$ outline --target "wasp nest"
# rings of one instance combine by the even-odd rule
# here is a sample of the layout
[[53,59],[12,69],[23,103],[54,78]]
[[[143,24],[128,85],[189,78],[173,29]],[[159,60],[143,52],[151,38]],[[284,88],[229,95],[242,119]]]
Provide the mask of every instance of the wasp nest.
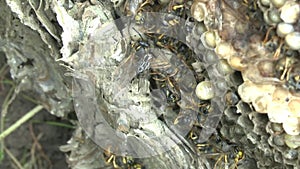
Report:
[[[225,116],[221,121],[222,125],[221,129],[221,133],[235,143],[240,143],[253,150],[246,152],[247,155],[256,159],[259,168],[280,166],[283,162],[288,165],[284,167],[299,166],[298,159],[299,150],[300,118],[300,104],[299,100],[300,96],[299,45],[299,1],[275,0],[269,0],[249,1],[245,4],[224,0],[221,4],[222,22],[221,29],[214,24],[219,22],[216,18],[209,16],[217,16],[218,12],[216,9],[213,15],[210,10],[212,7],[212,1],[199,0],[194,2],[191,12],[192,16],[198,21],[203,21],[206,29],[200,38],[205,48],[215,52],[220,60],[229,64],[231,68],[241,72],[244,83],[235,86],[231,84],[229,91],[225,95],[226,108],[224,112]],[[210,59],[206,60],[210,55],[204,54],[204,60],[209,62]],[[220,81],[213,81],[216,87]],[[225,78],[227,83],[233,81]],[[258,157],[264,157],[262,161]],[[202,9],[204,4],[205,10]],[[236,98],[240,97],[241,101]]]
[[[251,32],[250,25],[241,19],[251,22],[251,20],[235,14],[231,10],[238,10],[238,3],[232,5],[228,1],[224,1],[221,8],[223,18],[222,30],[217,31],[217,27],[213,27],[215,21],[211,20],[205,22],[208,30],[201,35],[201,40],[205,48],[214,50],[220,59],[226,60],[231,67],[242,72],[244,83],[239,87],[238,92],[244,102],[251,103],[257,112],[262,113],[267,113],[271,122],[278,123],[282,123],[286,133],[290,135],[300,135],[300,96],[299,91],[300,87],[299,62],[300,37],[299,28],[300,6],[299,2],[290,0],[260,0],[257,4],[262,14],[266,29],[266,34],[262,34]],[[209,18],[210,14],[209,10],[202,10],[205,3],[207,9],[211,8],[211,2],[199,1],[195,1],[192,10],[192,15],[198,21],[202,21],[203,17]],[[222,11],[227,5],[231,5],[233,9]]]

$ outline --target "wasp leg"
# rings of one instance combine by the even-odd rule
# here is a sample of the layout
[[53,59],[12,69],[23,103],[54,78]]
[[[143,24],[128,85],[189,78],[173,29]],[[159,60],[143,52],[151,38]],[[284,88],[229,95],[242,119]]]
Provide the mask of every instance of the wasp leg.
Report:
[[266,35],[263,41],[263,45],[264,43],[265,45],[268,40],[270,32],[276,27],[271,27],[269,28],[268,29]]
[[277,48],[273,56],[273,58],[277,60],[281,52],[281,48],[284,42],[285,41],[281,40],[280,43],[279,47]]

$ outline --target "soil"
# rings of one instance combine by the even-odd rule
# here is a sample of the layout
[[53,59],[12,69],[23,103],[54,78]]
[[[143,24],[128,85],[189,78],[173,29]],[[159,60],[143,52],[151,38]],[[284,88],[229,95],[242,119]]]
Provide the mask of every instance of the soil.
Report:
[[[68,128],[49,124],[45,122],[49,121],[61,123],[68,123],[68,121],[55,117],[45,110],[42,110],[36,115],[12,133],[12,134],[5,138],[5,146],[17,159],[21,163],[24,168],[25,164],[28,163],[35,157],[35,162],[33,162],[38,169],[43,168],[64,169],[68,168],[65,157],[64,153],[60,152],[59,146],[66,143],[71,136],[72,130]],[[5,120],[5,128],[9,127],[12,124],[37,105],[31,102],[24,98],[24,95],[30,95],[30,93],[20,93],[16,98],[10,106],[7,114]],[[0,162],[0,169],[13,169],[18,168],[14,163],[7,153],[5,151],[4,156],[5,156],[2,162]],[[7,94],[11,87],[7,85],[2,85],[0,89],[0,105],[2,105],[5,98]],[[4,64],[4,59],[0,57],[0,69]],[[9,78],[9,71],[4,76]],[[37,137],[38,144],[36,144],[34,137]],[[0,79],[2,79],[4,75],[0,75]],[[33,166],[28,168],[34,168]]]

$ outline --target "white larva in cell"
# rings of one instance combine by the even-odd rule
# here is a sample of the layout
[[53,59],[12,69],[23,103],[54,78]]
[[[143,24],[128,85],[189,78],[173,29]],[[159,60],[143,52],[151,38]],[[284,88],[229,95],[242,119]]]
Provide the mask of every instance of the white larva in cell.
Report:
[[285,0],[270,0],[272,4],[273,5],[277,8],[279,8],[284,5],[284,3],[287,1]]
[[217,65],[218,72],[222,74],[223,75],[227,75],[233,73],[234,71],[231,67],[226,60],[222,59],[221,61],[220,59]]
[[287,1],[284,5],[283,7],[282,5],[280,17],[285,23],[296,23],[299,18],[300,12],[300,4],[296,3],[298,2],[291,1]]
[[199,25],[195,27],[194,30],[196,34],[200,35],[207,31],[207,30],[204,23],[202,22],[198,24]]
[[296,98],[298,99],[293,99],[290,101],[289,101],[288,105],[288,109],[291,115],[291,117],[293,117],[300,118],[300,98]]
[[269,20],[273,23],[279,23],[281,20],[279,12],[275,9],[270,10],[268,12],[268,16]]
[[260,3],[265,6],[270,6],[270,0],[260,0]]
[[285,40],[286,43],[291,49],[296,50],[300,50],[300,32],[291,32],[293,33],[288,33],[290,34],[286,35]]
[[202,34],[200,40],[201,38],[201,41],[206,48],[210,49],[214,49],[216,46],[219,40],[219,38],[216,32],[214,31],[206,31],[206,32]]
[[211,50],[207,50],[205,54],[204,55],[204,61],[209,64],[216,63],[218,61],[218,57],[215,53],[215,52]]
[[283,122],[283,127],[286,133],[290,135],[299,135],[300,133],[300,122],[299,118],[288,118],[287,120]]
[[300,147],[300,135],[293,135],[285,134],[284,136],[284,140],[287,146],[293,149],[298,149],[296,148]]
[[220,57],[226,59],[228,59],[232,54],[233,56],[234,50],[232,46],[230,46],[232,45],[226,42],[222,42],[218,44],[215,49],[215,53]]
[[243,59],[244,58],[240,58],[242,57],[235,55],[233,55],[229,57],[227,61],[228,61],[228,62],[231,66],[233,69],[240,71],[242,71],[246,69],[248,65],[246,63],[242,63],[244,62]]
[[212,83],[209,81],[204,81],[200,82],[196,87],[196,90],[195,91],[198,98],[202,100],[208,100],[213,98],[215,94],[214,91]]
[[203,21],[204,19],[207,15],[207,9],[205,4],[197,1],[194,1],[194,2],[191,7],[191,11],[192,17],[198,21],[199,22]]
[[277,26],[277,30],[276,31],[278,36],[280,37],[284,37],[288,34],[294,31],[294,29],[293,25],[287,23],[281,22],[283,23],[279,23]]

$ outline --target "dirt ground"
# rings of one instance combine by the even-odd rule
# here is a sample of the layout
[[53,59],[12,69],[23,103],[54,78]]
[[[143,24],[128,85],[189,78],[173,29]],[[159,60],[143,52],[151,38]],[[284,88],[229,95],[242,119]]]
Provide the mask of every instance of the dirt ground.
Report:
[[[3,140],[8,151],[4,151],[4,158],[2,162],[0,162],[0,169],[19,169],[7,152],[9,151],[24,168],[36,168],[38,169],[43,168],[64,169],[68,168],[64,153],[59,151],[59,146],[66,143],[71,136],[72,130],[68,128],[46,123],[49,122],[54,122],[68,124],[68,122],[62,119],[55,117],[45,110],[42,110],[31,119]],[[30,95],[30,93],[23,93],[18,95],[10,106],[5,119],[5,128],[11,125],[26,113],[36,106],[36,105],[24,97]],[[0,95],[0,104],[1,106],[10,89],[10,85],[4,85],[1,82]],[[6,72],[0,76],[0,79],[10,78],[8,66]],[[5,59],[0,56],[0,69],[5,65]]]

